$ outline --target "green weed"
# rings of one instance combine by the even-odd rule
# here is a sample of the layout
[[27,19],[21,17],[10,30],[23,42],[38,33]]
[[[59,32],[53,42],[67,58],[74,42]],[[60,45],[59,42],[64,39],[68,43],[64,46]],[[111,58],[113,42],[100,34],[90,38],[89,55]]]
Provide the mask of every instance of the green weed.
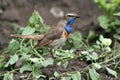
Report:
[[[90,62],[87,66],[78,70],[70,71],[68,71],[60,73],[57,71],[54,72],[53,76],[51,76],[50,75],[49,80],[53,80],[57,78],[61,78],[61,80],[82,80],[82,74],[86,74],[87,78],[87,80],[101,80],[100,74],[99,74],[98,70],[103,69],[105,69],[107,72],[115,77],[117,77],[117,73],[116,71],[109,68],[109,66],[114,65],[116,65],[115,68],[120,70],[119,65],[120,62],[117,62],[117,59],[119,59],[120,53],[119,47],[120,48],[117,41],[113,51],[111,47],[110,47],[113,41],[109,38],[104,38],[103,34],[99,36],[99,38],[94,45],[90,46],[86,45],[84,42],[81,34],[77,32],[73,33],[70,38],[63,44],[66,46],[71,43],[74,45],[68,50],[63,50],[61,46],[58,50],[57,50],[55,55],[58,67],[62,65],[64,69],[67,68],[69,60],[76,59],[76,58],[81,61],[84,61],[85,63]],[[34,46],[36,43],[36,42],[30,39],[25,39],[15,38],[17,39],[13,39],[10,41],[8,46],[0,56],[0,62],[2,62],[2,64],[0,64],[0,70],[2,71],[7,70],[3,73],[0,73],[1,74],[0,78],[2,77],[3,80],[13,80],[13,76],[16,74],[20,74],[20,79],[25,80],[43,80],[47,78],[49,76],[43,75],[41,69],[51,65],[54,65],[54,60],[50,57],[45,57],[48,56],[50,53],[49,48],[45,47],[41,47],[41,46],[35,49]],[[43,19],[40,15],[38,11],[35,10],[30,18],[27,26],[18,29],[17,34],[28,35],[43,34],[48,31],[48,29],[51,27],[45,24]],[[112,24],[110,23],[114,22],[116,26],[116,18],[113,16],[119,16],[119,12],[118,14],[116,11],[118,7],[117,6],[109,13],[110,9],[109,6],[113,6],[113,4],[109,4],[110,5],[106,7],[104,4],[108,4],[105,0],[95,0],[100,6],[104,6],[102,7],[106,12],[106,14],[110,13],[109,14],[108,16],[103,17],[99,20],[101,25],[104,29],[113,29],[113,25],[112,27],[108,27],[108,23]],[[83,50],[79,51],[79,54],[75,54],[75,51],[79,48],[85,48],[85,50]],[[116,5],[119,3],[118,0],[113,0],[113,3]],[[92,33],[88,36],[90,40],[91,39],[92,39],[91,35],[96,34]],[[107,7],[109,10],[107,11],[106,11]],[[7,58],[7,55],[11,55],[9,56]],[[114,13],[114,15],[111,14]],[[118,18],[117,21],[119,21]],[[117,65],[115,64],[118,63]],[[28,72],[29,74],[26,73]],[[107,24],[107,28],[106,26]]]

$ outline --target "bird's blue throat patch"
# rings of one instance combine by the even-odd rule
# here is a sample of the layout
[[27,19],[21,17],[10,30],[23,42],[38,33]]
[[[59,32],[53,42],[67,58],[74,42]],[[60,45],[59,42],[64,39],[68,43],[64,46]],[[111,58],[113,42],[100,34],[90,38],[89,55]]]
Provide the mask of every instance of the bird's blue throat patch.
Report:
[[75,22],[76,18],[72,18],[68,20],[67,23],[67,27],[66,25],[65,30],[69,33],[73,32],[72,31],[72,29],[71,25]]
[[65,30],[69,33],[73,32],[72,31],[72,27],[69,25],[68,24],[65,28]]
[[76,18],[72,18],[67,21],[67,25],[71,25],[75,22]]

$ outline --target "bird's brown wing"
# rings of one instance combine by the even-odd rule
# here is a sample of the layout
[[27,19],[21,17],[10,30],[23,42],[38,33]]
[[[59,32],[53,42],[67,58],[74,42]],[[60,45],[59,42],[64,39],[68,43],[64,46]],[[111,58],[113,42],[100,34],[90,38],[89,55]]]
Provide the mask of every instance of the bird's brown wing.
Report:
[[45,35],[43,38],[44,39],[39,40],[36,46],[35,47],[42,45],[40,46],[46,46],[53,41],[60,38],[61,37],[63,32],[66,25],[66,22],[64,21],[60,21],[57,25],[53,26]]

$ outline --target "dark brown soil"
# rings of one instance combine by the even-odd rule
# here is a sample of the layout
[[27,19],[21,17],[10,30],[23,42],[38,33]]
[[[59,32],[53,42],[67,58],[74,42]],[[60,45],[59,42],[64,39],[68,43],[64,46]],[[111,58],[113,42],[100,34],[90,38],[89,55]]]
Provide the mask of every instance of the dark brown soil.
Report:
[[[45,23],[51,25],[55,24],[62,18],[60,17],[58,18],[53,15],[50,11],[52,8],[59,8],[65,12],[63,13],[72,12],[77,12],[81,17],[76,23],[74,26],[75,26],[75,30],[81,31],[84,36],[91,30],[92,30],[99,26],[98,25],[97,17],[101,14],[103,13],[93,1],[95,0],[0,0],[0,53],[8,44],[8,43],[10,40],[11,39],[9,35],[12,33],[15,33],[15,28],[13,27],[13,23],[16,23],[20,25],[21,26],[26,26],[29,18],[31,16],[35,6],[37,6],[37,8],[42,16],[43,16]],[[57,67],[57,68],[57,70],[61,72],[75,70],[82,68],[87,65],[87,64],[82,61],[76,60],[78,59],[74,59],[69,62],[69,64],[68,69],[64,70],[60,67]],[[43,73],[48,76],[51,76],[54,70],[55,72],[56,68],[56,67],[53,66],[49,66],[43,69],[42,68]],[[109,76],[105,73],[103,72],[99,73],[101,74],[102,80],[106,80],[107,77],[105,76]],[[110,75],[109,79],[110,78],[109,80],[119,80],[112,77]],[[15,75],[15,80],[20,80],[16,78],[20,75],[18,74],[19,75]],[[83,79],[81,80],[85,80],[87,79]]]
[[65,12],[63,13],[72,12],[78,12],[76,13],[80,14],[81,18],[76,22],[75,27],[78,30],[83,32],[83,34],[84,34],[98,25],[97,19],[96,21],[98,15],[101,14],[101,11],[95,3],[91,0],[78,0],[74,1],[64,0],[46,0],[48,1],[40,0],[22,0],[0,0],[0,45],[2,49],[7,45],[10,39],[9,35],[12,33],[16,32],[15,31],[13,26],[10,25],[13,23],[17,23],[21,26],[26,26],[29,18],[31,16],[35,6],[37,6],[37,8],[44,19],[46,24],[52,25],[57,23],[61,18],[58,18],[54,17],[52,13],[50,13],[50,11],[51,9],[56,7],[59,8]]

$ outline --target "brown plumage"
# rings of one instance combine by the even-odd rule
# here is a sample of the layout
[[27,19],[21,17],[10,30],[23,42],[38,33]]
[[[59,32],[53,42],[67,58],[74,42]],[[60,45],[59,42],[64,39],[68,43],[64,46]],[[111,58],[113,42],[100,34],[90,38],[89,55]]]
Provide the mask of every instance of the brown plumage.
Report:
[[65,20],[61,20],[57,25],[55,25],[49,30],[48,31],[41,40],[39,40],[37,44],[36,43],[35,47],[42,46],[48,46],[52,48],[52,46],[48,45],[54,40],[56,40],[61,38],[66,25],[66,21]]
[[65,19],[67,20],[63,20],[59,21],[59,23],[55,25],[48,30],[49,31],[45,33],[47,34],[41,35],[17,35],[15,34],[10,36],[14,37],[27,38],[29,38],[34,40],[38,40],[37,45],[36,43],[35,47],[41,46],[45,46],[51,48],[52,52],[51,52],[53,57],[54,57],[53,54],[54,52],[55,54],[56,49],[64,42],[66,41],[68,36],[70,33],[72,29],[72,27],[71,27],[74,22],[76,19],[76,18],[80,18],[78,17],[80,16],[74,13],[69,13],[65,15]]

